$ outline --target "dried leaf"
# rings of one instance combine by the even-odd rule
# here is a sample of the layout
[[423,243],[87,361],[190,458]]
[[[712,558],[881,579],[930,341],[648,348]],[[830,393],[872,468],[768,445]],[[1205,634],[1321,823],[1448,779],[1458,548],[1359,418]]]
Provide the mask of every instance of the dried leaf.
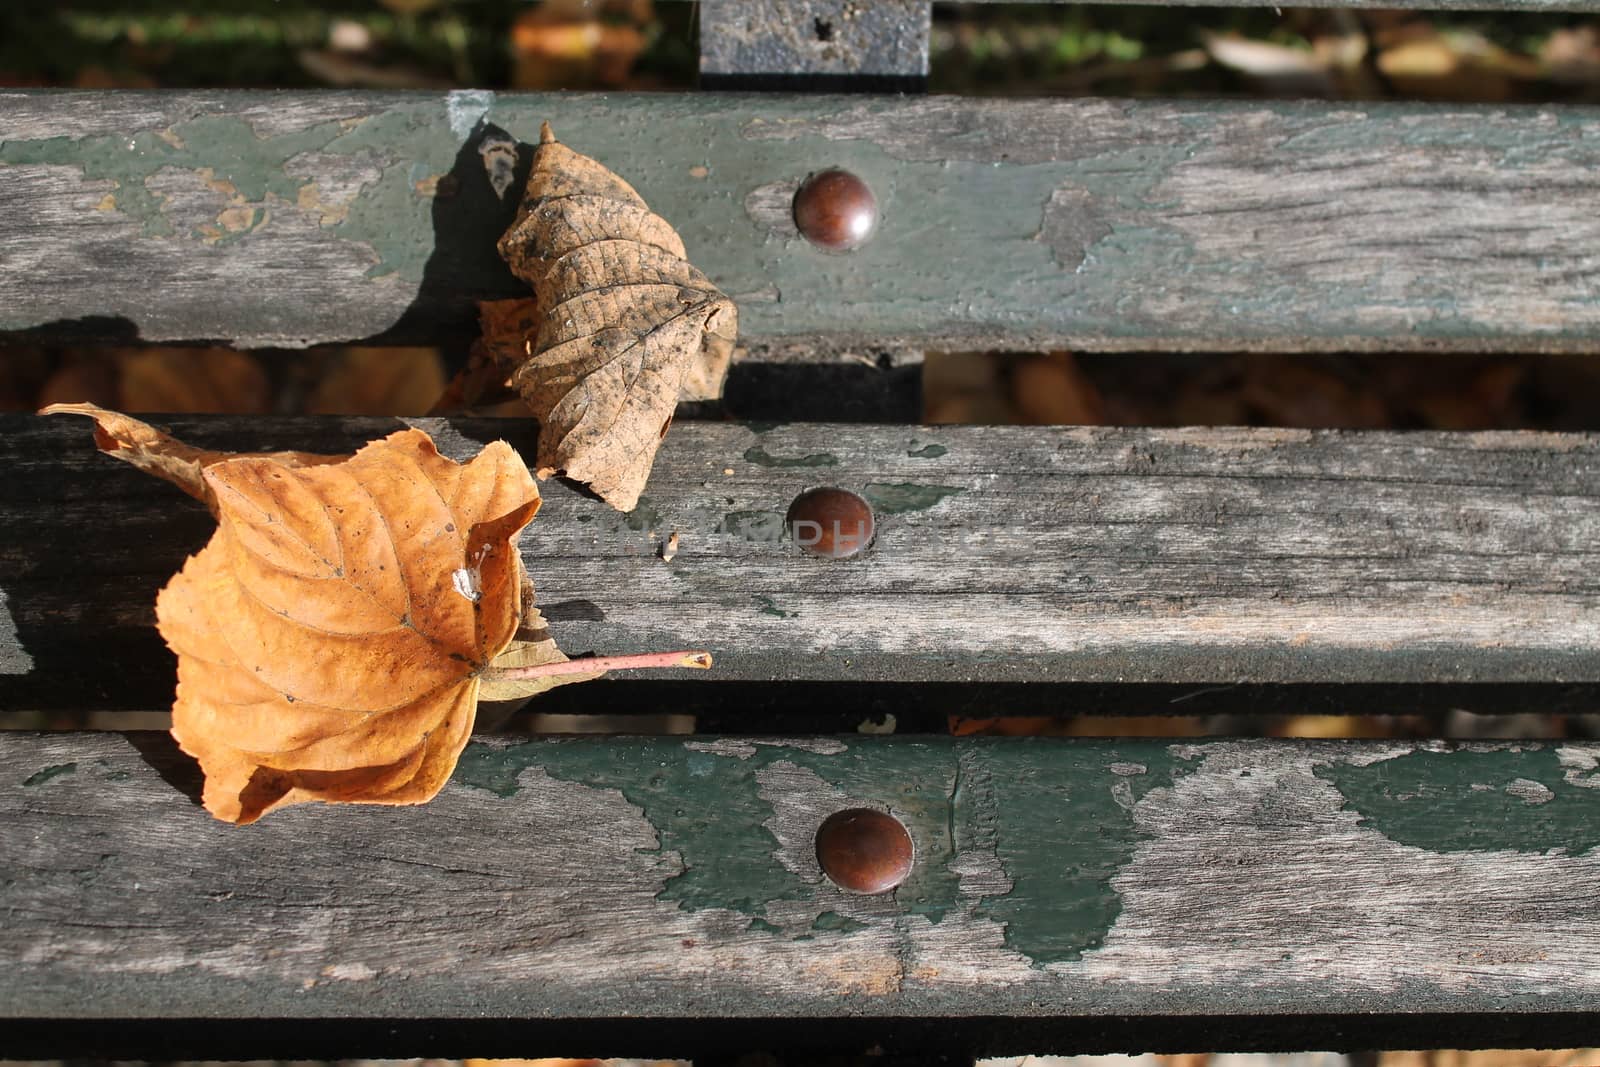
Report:
[[206,771],[205,804],[220,819],[248,823],[272,808],[312,800],[401,804],[426,802],[445,784],[471,732],[479,674],[509,643],[517,627],[521,566],[515,539],[540,505],[537,490],[516,452],[498,441],[463,467],[440,455],[426,434],[408,429],[368,445],[342,464],[295,470],[266,459],[242,457],[206,468],[220,506],[218,534],[157,597],[158,627],[180,659],[173,734]]
[[[169,481],[203,502],[217,515],[218,509],[214,491],[202,474],[206,468],[234,457],[233,453],[209,451],[184,444],[141,421],[90,403],[55,403],[40,409],[40,415],[63,413],[87,415],[97,421],[95,440],[100,450],[151,474]],[[296,452],[278,452],[259,456],[286,467],[295,468],[338,462],[345,457]]]
[[653,666],[710,666],[709,654],[678,652],[602,658],[570,665],[542,625],[515,541],[541,505],[537,487],[519,455],[505,441],[491,444],[464,466],[440,455],[429,435],[411,428],[367,445],[351,456],[233,455],[194,449],[132,418],[86,405],[58,405],[48,410],[93,416],[101,447],[208,500],[220,525],[211,540],[157,596],[157,627],[179,659],[171,733],[205,771],[204,804],[218,819],[245,824],[278,807],[310,801],[421,804],[442,789],[470,735],[480,696],[525,698],[558,684],[595,678],[606,670]]
[[344,351],[318,382],[306,401],[305,410],[311,414],[335,414],[408,416],[425,414],[439,398],[445,386],[438,350],[430,347],[354,347]]
[[399,804],[424,802],[443,787],[471,731],[481,670],[506,648],[518,628],[523,574],[515,539],[540,505],[537,489],[520,458],[504,441],[491,444],[465,466],[441,456],[425,432],[404,430],[340,460],[296,468],[277,456],[232,456],[190,448],[135,420],[82,405],[55,409],[95,416],[103,448],[190,489],[197,476],[208,491],[220,524],[210,541],[157,597],[157,627],[179,658],[172,733],[205,771],[204,805],[218,818],[245,824],[278,807],[313,800]]
[[524,334],[523,359],[509,379],[541,422],[538,465],[583,482],[621,512],[634,508],[681,392],[704,398],[719,394],[736,335],[736,306],[686,260],[682,242],[666,222],[652,212],[630,185],[597,162],[559,144],[545,124],[517,219],[498,244],[514,273],[534,287],[537,303],[532,332]]
[[263,414],[272,409],[268,376],[254,356],[221,348],[199,349],[164,348],[120,353],[120,408],[125,411],[178,413]]

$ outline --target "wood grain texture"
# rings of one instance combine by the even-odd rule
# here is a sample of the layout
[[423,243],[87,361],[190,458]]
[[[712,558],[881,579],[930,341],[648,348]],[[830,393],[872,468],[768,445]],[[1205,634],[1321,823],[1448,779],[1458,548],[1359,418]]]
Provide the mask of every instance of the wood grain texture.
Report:
[[[692,261],[738,301],[745,341],[756,353],[858,346],[1125,349],[1600,349],[1595,248],[1600,242],[1600,115],[1593,107],[1474,107],[1450,105],[628,94],[582,95],[8,91],[0,96],[0,332],[19,334],[297,346],[322,341],[462,337],[472,331],[470,300],[518,291],[492,248],[515,206],[494,196],[476,147],[487,122],[527,142],[547,118],[565,142],[625,176],[684,237]],[[851,255],[825,255],[794,236],[783,191],[829,165],[851,168],[875,188],[884,218],[874,239]]]
[[[1355,433],[1230,429],[1150,430],[684,423],[673,426],[638,509],[624,516],[556,480],[543,483],[545,504],[521,545],[555,638],[569,654],[707,647],[718,664],[697,686],[736,681],[1183,683],[1204,688],[1242,683],[1600,683],[1600,436],[1538,433]],[[84,420],[1,415],[0,584],[11,625],[0,624],[0,707],[160,707],[171,698],[172,665],[150,627],[155,592],[212,533],[209,515],[168,486],[98,453]],[[345,452],[403,426],[397,419],[183,417],[161,421],[177,437],[208,448]],[[802,490],[824,484],[861,492],[876,509],[876,542],[855,561],[822,560],[802,552],[784,532],[785,509]],[[500,437],[531,455],[532,420],[419,420],[449,457],[463,460]],[[680,547],[670,563],[656,553],[674,530]]]
[[[948,1039],[975,1016],[982,1052],[1039,1052],[1057,1024],[1141,1020],[1121,1047],[1161,1047],[1156,1017],[1217,1019],[1206,1047],[1236,1048],[1253,1025],[1294,1021],[1278,1041],[1380,1047],[1398,1016],[1430,1014],[1534,1022],[1600,1009],[1599,747],[1371,743],[844,739],[476,740],[442,795],[418,809],[296,807],[246,829],[215,823],[191,799],[187,762],[163,735],[0,734],[0,911],[0,1019],[54,1021],[55,1049],[78,1041],[71,1020],[465,1020],[467,1038],[510,1020],[699,1019],[710,1034],[730,1020],[939,1020]],[[890,896],[844,894],[821,876],[811,842],[823,817],[853,805],[888,811],[907,826],[917,850],[912,875]],[[1316,1020],[1340,1013],[1359,1017],[1340,1039]],[[1000,1016],[1028,1023],[1005,1034],[980,1023]],[[823,1026],[809,1038],[841,1044],[842,1031]]]

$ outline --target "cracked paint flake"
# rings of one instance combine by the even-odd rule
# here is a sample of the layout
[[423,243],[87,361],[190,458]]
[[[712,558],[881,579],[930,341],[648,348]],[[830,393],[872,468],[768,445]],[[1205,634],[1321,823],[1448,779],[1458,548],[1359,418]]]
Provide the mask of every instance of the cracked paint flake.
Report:
[[450,130],[456,137],[464,139],[470,136],[476,126],[488,113],[495,101],[495,92],[488,90],[465,89],[450,91],[446,97],[446,113]]

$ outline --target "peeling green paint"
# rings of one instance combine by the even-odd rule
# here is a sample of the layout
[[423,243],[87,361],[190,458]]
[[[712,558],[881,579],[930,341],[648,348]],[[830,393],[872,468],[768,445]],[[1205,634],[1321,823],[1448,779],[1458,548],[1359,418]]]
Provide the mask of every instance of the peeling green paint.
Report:
[[782,540],[786,528],[784,515],[776,512],[755,510],[726,512],[714,532],[735,535],[748,541],[775,542]]
[[933,442],[920,448],[907,449],[907,456],[914,458],[922,458],[933,459],[940,458],[946,455],[949,450],[944,446]]
[[837,466],[839,462],[836,456],[828,453],[809,454],[803,457],[776,457],[769,455],[761,446],[755,446],[744,451],[744,459],[749,462],[766,468],[809,468]]
[[473,743],[469,743],[460,756],[453,777],[459,782],[504,798],[514,797],[520,791],[519,776],[528,767],[539,765],[539,761],[527,758],[534,754],[524,751],[527,745],[502,748]]
[[526,767],[541,766],[553,777],[597,788],[619,790],[628,802],[640,809],[659,835],[658,853],[679,853],[685,869],[669,880],[657,899],[674,901],[686,909],[731,908],[759,918],[768,901],[804,899],[812,890],[783,867],[774,856],[777,843],[762,823],[774,813],[760,795],[754,772],[773,761],[770,751],[760,753],[765,759],[740,760],[684,750],[680,739],[645,739],[629,743],[589,744],[577,742],[562,746],[559,755],[538,742],[495,749],[470,744],[458,767],[457,780],[505,796],[515,792],[516,777]]
[[115,209],[141,222],[145,236],[171,236],[175,234],[164,198],[149,187],[148,181],[167,168],[191,172],[205,183],[227,183],[217,189],[224,208],[233,202],[227,186],[236,192],[241,206],[262,205],[270,194],[291,205],[297,201],[298,191],[309,180],[286,173],[285,164],[299,154],[325,149],[344,132],[339,122],[327,122],[273,136],[258,137],[247,121],[237,117],[206,116],[174,124],[168,131],[140,130],[126,135],[0,141],[0,164],[50,164],[78,166],[86,179],[115,181]]
[[[1132,809],[1151,789],[1171,786],[1174,775],[1182,771],[1164,745],[1137,743],[1114,747],[1102,744],[1069,745],[1022,739],[987,753],[985,781],[957,800],[956,824],[983,824],[978,810],[991,803],[994,849],[1014,888],[1008,895],[987,899],[978,913],[1006,923],[1005,943],[1039,964],[1076,960],[1086,951],[1101,945],[1121,910],[1121,900],[1111,883],[1120,868],[1131,860],[1138,840]],[[1147,773],[1125,778],[1110,769],[1119,762],[1144,764]]]
[[[802,939],[824,931],[851,931],[880,921],[841,914],[832,886],[790,871],[780,860],[779,812],[762,792],[763,773],[783,762],[791,779],[798,769],[815,773],[826,793],[895,814],[912,833],[918,857],[912,873],[893,895],[897,916],[915,916],[937,923],[954,910],[1003,923],[1006,943],[1039,965],[1075,959],[1103,942],[1122,907],[1112,879],[1132,857],[1139,837],[1132,810],[1149,790],[1167,787],[1183,770],[1164,742],[976,741],[931,737],[915,741],[852,737],[837,753],[787,745],[742,745],[723,752],[687,748],[680,738],[654,738],[531,742],[505,747],[470,744],[457,767],[456,782],[506,797],[516,794],[518,774],[537,765],[553,778],[620,792],[657,831],[659,854],[681,858],[682,872],[668,878],[658,897],[688,910],[733,909],[752,917],[751,928]],[[1015,887],[1003,895],[963,894],[960,873],[988,855]],[[766,911],[772,901],[812,902],[814,909],[786,907],[784,924]],[[1137,763],[1148,772],[1129,776],[1125,767]],[[804,821],[787,832],[812,832]]]
[[[820,888],[788,871],[775,856],[779,843],[765,824],[776,812],[760,794],[759,772],[783,760],[807,769],[860,803],[886,808],[908,823],[917,839],[919,865],[895,894],[903,911],[937,920],[958,903],[958,878],[944,868],[953,857],[948,832],[949,746],[853,740],[846,751],[828,756],[789,746],[761,746],[747,758],[683,750],[681,739],[651,738],[622,744],[575,741],[556,746],[533,743],[501,748],[470,744],[457,766],[456,781],[503,796],[515,795],[517,777],[526,767],[543,766],[550,776],[599,788],[618,789],[630,803],[640,808],[659,834],[659,851],[680,853],[685,869],[659,895],[688,909],[731,908],[761,917],[768,901],[813,899]],[[819,903],[818,914],[831,909]]]
[[753,598],[758,605],[761,613],[781,618],[793,618],[798,617],[797,613],[783,611],[777,607],[770,597],[762,595],[754,595]]
[[830,931],[849,932],[868,928],[869,924],[844,916],[832,911],[826,911],[819,914],[811,924],[811,929],[815,931]]
[[1316,776],[1333,784],[1345,799],[1347,808],[1360,814],[1363,824],[1399,843],[1438,852],[1495,851],[1584,853],[1600,844],[1600,790],[1567,783],[1554,748],[1497,751],[1416,752],[1363,766],[1336,763],[1315,767]]
[[634,509],[623,515],[624,521],[628,528],[636,532],[640,532],[653,529],[662,524],[663,515],[652,503],[649,497],[641,495]]
[[21,784],[25,787],[31,787],[39,785],[57,777],[75,773],[77,768],[76,762],[69,762],[64,764],[48,766],[25,779]]
[[878,515],[893,515],[932,508],[945,498],[965,492],[963,487],[938,486],[909,483],[869,483],[863,487],[863,495]]

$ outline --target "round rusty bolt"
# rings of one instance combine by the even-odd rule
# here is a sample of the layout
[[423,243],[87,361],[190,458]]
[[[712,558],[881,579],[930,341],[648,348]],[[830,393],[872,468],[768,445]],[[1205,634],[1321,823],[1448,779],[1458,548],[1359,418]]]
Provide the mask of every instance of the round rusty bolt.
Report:
[[876,528],[870,505],[859,495],[844,489],[826,487],[806,491],[794,500],[787,513],[786,522],[790,535],[800,547],[815,554],[832,558],[847,558],[859,554],[871,541]]
[[858,247],[870,237],[876,226],[878,215],[876,198],[865,182],[854,174],[841,169],[828,169],[809,176],[796,191],[793,204],[794,221],[801,234],[817,247],[830,251],[845,251]]
[[816,836],[817,859],[825,875],[840,888],[856,893],[873,894],[888,892],[902,883],[912,868],[914,853],[913,843],[907,829],[891,815],[871,809],[856,808],[839,811],[829,816],[821,825]]

